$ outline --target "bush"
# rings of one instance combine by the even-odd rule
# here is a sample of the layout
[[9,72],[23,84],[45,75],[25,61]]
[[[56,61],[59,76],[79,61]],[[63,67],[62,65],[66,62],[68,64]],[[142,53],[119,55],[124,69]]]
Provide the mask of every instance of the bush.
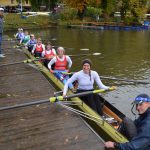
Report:
[[64,21],[67,20],[72,20],[76,18],[77,14],[77,10],[72,8],[65,8],[61,13],[60,11],[59,18]]
[[85,16],[87,17],[91,17],[96,19],[98,17],[96,16],[101,16],[102,12],[102,9],[98,8],[91,7],[87,7],[86,13]]

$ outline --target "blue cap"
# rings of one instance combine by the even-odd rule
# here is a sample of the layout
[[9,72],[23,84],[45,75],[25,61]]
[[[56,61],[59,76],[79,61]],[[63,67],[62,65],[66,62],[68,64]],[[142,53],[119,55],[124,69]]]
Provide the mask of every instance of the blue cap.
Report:
[[144,102],[150,102],[150,97],[146,94],[142,94],[138,95],[135,99],[133,103],[138,104],[140,104]]

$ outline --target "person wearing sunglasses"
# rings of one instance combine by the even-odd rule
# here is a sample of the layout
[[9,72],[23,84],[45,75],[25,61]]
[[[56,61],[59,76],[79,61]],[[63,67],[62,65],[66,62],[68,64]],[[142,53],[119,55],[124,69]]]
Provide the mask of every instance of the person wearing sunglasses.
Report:
[[[150,150],[150,97],[146,94],[139,94],[135,99],[133,103],[133,108],[135,105],[136,110],[138,113],[139,117],[133,122],[127,118],[124,119],[120,130],[122,134],[124,134],[129,140],[129,142],[123,143],[116,143],[111,141],[105,142],[105,147],[107,148],[123,150]],[[127,132],[122,132],[125,131]]]

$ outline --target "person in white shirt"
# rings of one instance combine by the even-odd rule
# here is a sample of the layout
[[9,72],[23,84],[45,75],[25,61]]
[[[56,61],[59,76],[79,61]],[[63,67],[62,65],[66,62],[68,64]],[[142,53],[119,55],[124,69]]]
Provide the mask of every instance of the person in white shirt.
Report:
[[[63,94],[63,96],[66,96],[68,89],[68,85],[76,81],[78,82],[77,93],[89,91],[93,91],[94,89],[94,82],[96,82],[96,83],[100,89],[109,89],[109,87],[104,85],[101,81],[101,80],[97,72],[92,70],[91,69],[91,64],[92,64],[90,60],[88,59],[84,59],[82,63],[83,69],[81,71],[77,72],[69,79],[68,80],[64,87]],[[102,108],[102,98],[97,94],[91,94],[89,95],[80,97],[85,103],[98,113],[98,114],[103,115]]]

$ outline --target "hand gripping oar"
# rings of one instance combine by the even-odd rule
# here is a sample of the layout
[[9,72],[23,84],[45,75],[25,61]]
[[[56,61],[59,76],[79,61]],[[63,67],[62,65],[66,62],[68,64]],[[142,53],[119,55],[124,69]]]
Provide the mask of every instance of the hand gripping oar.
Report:
[[22,61],[11,63],[0,65],[0,67],[5,67],[6,66],[18,64],[25,63],[30,63],[36,61],[42,60],[42,58],[39,58],[35,59],[29,59]]
[[110,77],[100,76],[101,79],[107,79],[112,80],[123,81],[128,82],[132,82],[136,84],[150,84],[149,82],[146,82],[137,80],[133,80],[123,79],[112,77]]
[[91,54],[81,54],[69,55],[67,55],[73,57],[78,56],[92,56],[93,55],[94,56],[101,55],[101,53],[93,53]]
[[79,97],[91,94],[100,93],[108,91],[114,90],[113,86],[111,89],[111,86],[108,90],[104,90],[104,89],[97,90],[85,92],[74,94],[68,96],[62,97],[64,96],[52,97],[48,99],[42,100],[31,102],[19,104],[13,105],[15,106],[10,106],[0,107],[0,111],[12,109],[23,107],[35,105],[40,104],[46,103],[48,102],[53,103],[58,101],[62,101],[66,99],[74,98],[75,97]]

